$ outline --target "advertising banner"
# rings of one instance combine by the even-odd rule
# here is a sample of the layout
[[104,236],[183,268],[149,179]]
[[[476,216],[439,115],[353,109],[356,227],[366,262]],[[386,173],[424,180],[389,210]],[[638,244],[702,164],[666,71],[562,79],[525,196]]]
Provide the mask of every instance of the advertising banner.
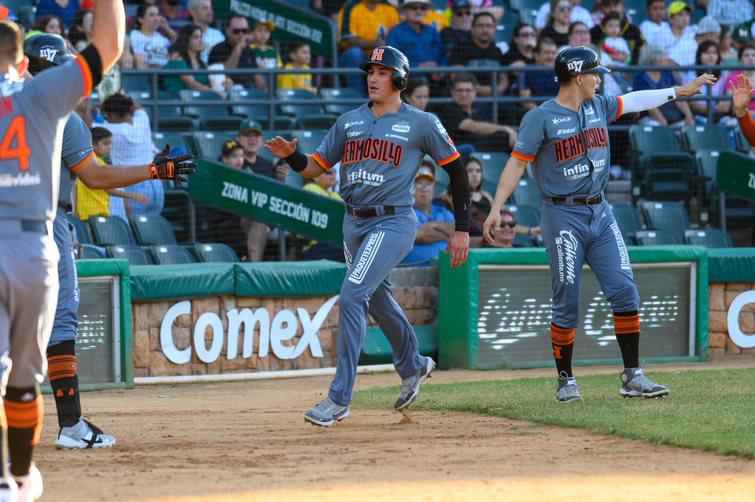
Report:
[[717,163],[716,180],[719,190],[732,193],[737,194],[755,201],[755,161],[744,155],[739,153],[729,152],[721,152]]

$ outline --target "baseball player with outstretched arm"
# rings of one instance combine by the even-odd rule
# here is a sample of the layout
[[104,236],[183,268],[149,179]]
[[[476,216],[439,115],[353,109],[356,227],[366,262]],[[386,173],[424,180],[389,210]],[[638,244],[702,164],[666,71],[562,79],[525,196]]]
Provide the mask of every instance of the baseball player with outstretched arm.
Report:
[[366,334],[367,315],[374,317],[394,349],[394,365],[402,380],[400,393],[394,405],[395,410],[402,410],[416,401],[421,384],[436,367],[431,358],[420,355],[416,336],[411,325],[392,295],[389,279],[391,270],[411,251],[419,223],[412,208],[414,202],[413,183],[424,155],[429,155],[450,174],[455,221],[455,230],[448,247],[453,268],[465,262],[468,252],[469,190],[466,172],[456,148],[437,117],[402,103],[400,93],[406,86],[409,70],[408,59],[398,50],[387,45],[372,50],[371,58],[359,67],[367,73],[369,102],[341,116],[314,153],[306,155],[298,151],[296,138],[290,142],[278,136],[268,141],[266,147],[305,178],[312,179],[329,170],[340,161],[340,192],[348,210],[343,223],[344,247],[348,269],[340,294],[338,349],[337,369],[328,396],[305,414],[305,420],[320,426],[330,426],[348,416],[361,346]]
[[490,214],[484,224],[484,237],[492,243],[491,229],[500,225],[500,211],[521,177],[527,164],[531,163],[543,201],[541,232],[549,258],[553,293],[551,328],[552,346],[558,374],[557,400],[562,403],[582,399],[571,369],[574,329],[577,325],[580,280],[583,262],[588,261],[614,311],[614,327],[625,368],[621,375],[621,395],[628,397],[659,397],[668,395],[669,389],[648,379],[639,364],[640,302],[625,244],[603,192],[609,178],[610,150],[607,126],[623,114],[648,110],[680,97],[697,95],[701,86],[716,83],[713,75],[705,74],[685,85],[666,89],[634,92],[618,97],[606,97],[595,94],[602,78],[609,70],[601,66],[598,54],[589,47],[566,48],[557,55],[555,70],[560,87],[557,97],[545,102],[525,115],[521,123],[512,155],[501,176]]
[[[58,273],[59,288],[54,322],[47,351],[48,373],[55,400],[60,430],[54,444],[61,449],[98,448],[113,446],[116,440],[82,417],[77,371],[75,346],[78,323],[79,292],[68,213],[72,210],[72,190],[77,177],[89,188],[109,189],[125,187],[150,179],[185,180],[181,176],[194,173],[193,156],[170,157],[168,148],[158,156],[153,164],[139,167],[100,166],[94,156],[91,133],[79,115],[72,112],[64,128],[61,156],[61,173],[56,215],[53,224],[54,239],[59,252]],[[24,44],[24,53],[29,61],[29,74],[34,75],[72,61],[74,57],[69,54],[67,43],[62,37],[52,34],[38,34],[27,38]]]
[[0,20],[0,162],[0,352],[2,359],[3,428],[7,427],[7,450],[10,456],[10,476],[5,458],[0,458],[3,476],[0,480],[0,500],[34,500],[42,494],[42,478],[32,461],[33,450],[39,439],[43,415],[43,403],[39,388],[46,370],[45,353],[53,321],[58,285],[56,269],[59,257],[53,238],[52,224],[57,206],[63,130],[68,117],[83,96],[87,96],[120,57],[124,45],[125,16],[121,0],[96,0],[90,45],[73,61],[44,73],[32,81],[21,84],[19,75],[24,73],[23,34],[17,25]]
[[733,90],[732,99],[733,108],[743,134],[748,143],[751,147],[755,147],[755,122],[749,112],[749,105],[752,99],[752,87],[750,79],[741,73],[736,84],[732,81],[731,85]]

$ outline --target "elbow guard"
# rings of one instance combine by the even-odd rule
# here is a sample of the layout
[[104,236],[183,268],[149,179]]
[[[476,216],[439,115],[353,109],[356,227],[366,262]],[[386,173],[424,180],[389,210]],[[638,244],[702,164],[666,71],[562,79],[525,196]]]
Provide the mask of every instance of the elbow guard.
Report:
[[450,178],[450,192],[451,192],[456,231],[465,232],[469,232],[470,195],[470,191],[468,178],[466,169],[460,157],[442,167],[448,174]]

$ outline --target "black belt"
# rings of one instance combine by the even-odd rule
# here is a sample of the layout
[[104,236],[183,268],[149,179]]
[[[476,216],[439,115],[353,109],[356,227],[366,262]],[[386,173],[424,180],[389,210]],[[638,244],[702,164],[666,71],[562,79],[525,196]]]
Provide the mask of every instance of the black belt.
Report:
[[36,233],[47,234],[47,226],[45,221],[33,220],[21,220],[20,222],[22,231],[27,232],[32,232]]
[[[395,206],[388,206],[388,205],[359,208],[347,205],[346,207],[348,213],[358,218],[369,218],[379,216],[396,214],[398,208]],[[382,207],[382,213],[380,212]]]
[[602,193],[588,196],[572,196],[572,200],[569,202],[567,197],[555,197],[550,200],[556,205],[579,205],[594,206],[602,203],[603,199]]

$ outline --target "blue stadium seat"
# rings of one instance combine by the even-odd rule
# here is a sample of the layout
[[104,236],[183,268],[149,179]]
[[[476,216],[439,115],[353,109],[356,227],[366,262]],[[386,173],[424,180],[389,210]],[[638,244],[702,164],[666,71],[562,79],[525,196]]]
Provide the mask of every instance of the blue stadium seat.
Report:
[[192,250],[200,262],[238,262],[239,260],[235,252],[227,245],[220,243],[210,243],[206,244],[195,244],[192,248]]
[[171,145],[171,150],[179,147],[183,148],[186,153],[190,153],[191,149],[183,136],[177,132],[164,132],[152,132],[152,139],[155,146],[161,152],[167,144]]
[[643,213],[649,229],[665,231],[673,235],[678,244],[684,242],[684,231],[690,228],[691,224],[687,213],[683,205],[677,202],[643,201],[642,206]]
[[76,242],[83,244],[92,244],[92,240],[87,226],[84,221],[73,215],[69,215],[68,217],[74,229],[75,237]]
[[338,99],[342,100],[349,99],[354,99],[359,101],[351,104],[327,104],[323,106],[326,113],[334,114],[339,116],[360,106],[364,100],[363,95],[355,89],[346,87],[344,88],[324,88],[320,89],[320,96],[324,99]]
[[162,216],[169,221],[177,240],[181,242],[186,242],[191,240],[190,227],[191,214],[194,209],[189,196],[186,190],[178,189],[165,190],[165,201],[162,213]]
[[611,206],[614,217],[627,244],[633,244],[636,232],[643,229],[642,221],[634,206],[624,203],[613,203]]
[[[279,129],[293,129],[296,123],[296,119],[288,116],[277,114],[273,121],[270,116],[270,107],[266,104],[256,104],[252,105],[234,104],[232,107],[232,113],[245,119],[249,116],[261,124],[264,128]],[[248,90],[237,90],[231,91],[230,97],[231,102],[243,100],[257,100],[271,102],[268,92],[254,89]]]
[[688,244],[702,246],[709,248],[729,248],[733,247],[732,241],[726,233],[719,229],[707,228],[709,229],[695,230],[685,230],[685,242]]
[[176,238],[173,229],[168,221],[161,216],[155,216],[137,215],[130,218],[131,226],[139,244],[142,245],[173,245],[177,244]]
[[128,261],[130,265],[152,265],[152,261],[148,253],[144,250],[136,246],[107,246],[107,254],[112,258],[123,259]]
[[106,217],[102,216],[91,216],[88,221],[94,239],[94,243],[104,246],[113,245],[135,245],[135,240],[127,223],[119,217],[115,216]]
[[107,255],[102,247],[89,244],[81,244],[80,259],[106,259]]
[[496,191],[497,186],[500,175],[509,159],[509,155],[501,152],[477,152],[472,156],[481,161],[483,168],[483,190],[487,191],[494,196]]
[[281,113],[297,118],[297,127],[301,129],[328,129],[335,123],[337,116],[333,114],[328,114],[320,104],[299,104],[285,103],[288,101],[297,101],[314,100],[319,99],[317,95],[309,91],[301,89],[277,89],[276,95],[281,104],[279,105]]
[[180,97],[183,102],[190,103],[195,100],[210,101],[218,101],[218,105],[208,106],[194,106],[190,105],[184,106],[184,112],[195,117],[199,120],[199,129],[205,131],[221,131],[238,130],[244,118],[233,116],[229,113],[229,104],[213,91],[179,90]]
[[645,230],[636,232],[635,237],[640,246],[645,246],[676,245],[681,243],[673,234],[660,230]]
[[195,132],[190,135],[195,147],[194,150],[196,156],[214,161],[218,161],[222,150],[223,144],[228,141],[234,140],[237,135],[235,132],[203,132]]
[[181,246],[158,246],[151,246],[149,249],[155,264],[162,265],[181,264],[196,263],[196,261],[188,250]]
[[682,150],[680,142],[675,130],[671,127],[634,125],[630,129],[629,135],[633,154],[634,174],[641,178],[643,195],[649,198],[669,200],[688,200],[694,193],[693,187],[697,184],[697,165],[691,154]]
[[688,149],[694,152],[705,149],[710,150],[722,151],[733,150],[729,133],[723,126],[717,125],[694,125],[692,126],[683,126],[682,131],[683,137]]
[[542,198],[534,180],[523,178],[519,180],[519,181],[512,195],[513,200],[516,205],[529,205],[536,208],[539,213],[542,207]]

